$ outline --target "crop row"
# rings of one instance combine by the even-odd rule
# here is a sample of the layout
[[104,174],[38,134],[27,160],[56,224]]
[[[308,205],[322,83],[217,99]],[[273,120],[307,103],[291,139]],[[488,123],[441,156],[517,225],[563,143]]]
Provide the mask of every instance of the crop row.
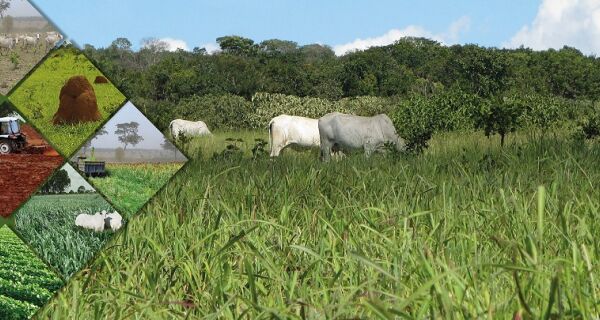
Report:
[[47,302],[51,297],[62,285],[62,280],[50,271],[41,260],[37,258],[23,242],[8,228],[0,228],[0,319],[27,319],[41,306]]
[[43,259],[66,279],[76,272],[101,248],[111,235],[110,233],[95,233],[79,229],[75,225],[75,219],[78,214],[83,213],[92,214],[103,210],[112,211],[110,204],[97,194],[85,194],[83,195],[55,195],[33,196],[15,215],[15,224],[16,230],[31,247],[38,252]]

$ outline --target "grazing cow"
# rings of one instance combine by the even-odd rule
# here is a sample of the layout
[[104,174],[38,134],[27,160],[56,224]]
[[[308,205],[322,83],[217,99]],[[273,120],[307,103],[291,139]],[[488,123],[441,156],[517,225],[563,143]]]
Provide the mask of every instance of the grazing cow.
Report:
[[45,44],[46,50],[55,47],[58,42],[63,39],[62,35],[54,32],[50,33],[48,33],[45,39]]
[[23,41],[23,46],[24,48],[31,47],[35,50],[33,51],[37,51],[37,49],[40,37],[40,33],[36,34],[36,37],[31,36],[27,36],[22,39]]
[[15,45],[15,39],[8,37],[10,38],[0,38],[0,50],[11,52]]
[[350,115],[334,112],[321,117],[318,121],[318,127],[320,136],[321,152],[321,159],[327,162],[330,158],[332,150],[364,149],[366,157],[368,157],[387,143],[393,143],[398,151],[402,151],[406,150],[406,144],[405,140],[398,136],[391,120],[387,115],[382,114],[371,117],[366,117]]
[[123,224],[121,215],[115,211],[116,212],[106,214],[105,220],[105,224],[104,228],[106,229],[110,228],[113,232],[119,230],[122,226]]
[[318,120],[314,119],[297,116],[292,116],[283,114],[274,118],[269,122],[269,136],[271,148],[270,157],[277,157],[284,148],[289,145],[294,145],[304,147],[320,147],[320,142],[318,124]]
[[99,212],[93,215],[85,214],[79,214],[76,218],[75,225],[86,229],[89,229],[95,232],[101,232],[105,230],[111,229],[112,231],[116,231],[122,227],[122,219],[121,215],[116,212],[112,213],[108,213],[104,210],[101,212]]
[[173,138],[178,138],[181,133],[190,136],[199,136],[212,135],[206,124],[202,121],[190,121],[179,119],[177,119],[172,121],[169,125],[170,131]]

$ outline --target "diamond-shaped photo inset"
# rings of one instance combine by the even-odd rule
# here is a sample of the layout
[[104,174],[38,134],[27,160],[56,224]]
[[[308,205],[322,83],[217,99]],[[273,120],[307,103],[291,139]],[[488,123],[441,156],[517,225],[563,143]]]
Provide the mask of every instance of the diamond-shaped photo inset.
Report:
[[64,285],[63,281],[31,251],[29,247],[9,228],[5,226],[0,228],[0,319],[28,319],[42,306]]
[[2,0],[0,8],[0,93],[5,94],[10,91],[15,84],[20,80],[54,47],[63,42],[64,36],[26,0]]
[[0,182],[0,220],[9,216],[31,195],[36,191],[51,174],[55,170],[64,162],[63,158],[20,116],[9,103],[5,102],[0,107],[0,171],[1,175]]
[[77,171],[68,164],[66,164],[52,176],[37,193],[14,214],[14,227],[16,231],[37,253],[66,279],[81,269],[90,258],[124,225],[125,221],[111,206]]
[[84,175],[89,178],[90,183],[128,218],[137,212],[187,161],[186,157],[129,101],[71,159],[71,163]]
[[41,64],[9,95],[9,99],[21,113],[39,129],[41,133],[49,139],[62,155],[71,156],[83,142],[91,136],[125,101],[124,95],[109,81],[102,74],[79,50],[71,45],[66,45],[50,53],[49,57]]

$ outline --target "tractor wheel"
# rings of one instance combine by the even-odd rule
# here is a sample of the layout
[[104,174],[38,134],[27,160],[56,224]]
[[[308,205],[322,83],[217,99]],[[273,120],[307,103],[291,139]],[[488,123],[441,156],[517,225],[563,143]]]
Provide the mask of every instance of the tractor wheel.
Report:
[[7,141],[0,141],[0,154],[10,154],[13,148],[11,143]]

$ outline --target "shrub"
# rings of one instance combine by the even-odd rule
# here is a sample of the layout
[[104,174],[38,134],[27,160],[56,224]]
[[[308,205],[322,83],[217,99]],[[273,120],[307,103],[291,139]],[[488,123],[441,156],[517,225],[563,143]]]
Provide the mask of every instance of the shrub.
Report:
[[499,134],[501,139],[501,146],[503,146],[507,134],[513,132],[517,129],[519,116],[522,112],[521,105],[504,97],[497,97],[486,101],[480,105],[479,111],[475,114],[475,121],[477,128],[484,130],[486,136],[490,136],[494,134]]
[[394,111],[390,116],[399,135],[406,140],[408,150],[415,152],[420,152],[428,146],[428,142],[433,134],[436,130],[439,124],[439,120],[435,109],[432,104],[433,100],[418,96],[412,96],[411,98],[401,101]]
[[248,122],[249,114],[251,110],[250,102],[239,96],[228,94],[223,95],[209,94],[204,96],[194,96],[181,100],[175,108],[174,112],[177,116],[172,119],[181,118],[192,121],[196,121],[200,120],[204,121],[211,130],[215,128],[224,129],[231,129],[246,128],[249,126]]

